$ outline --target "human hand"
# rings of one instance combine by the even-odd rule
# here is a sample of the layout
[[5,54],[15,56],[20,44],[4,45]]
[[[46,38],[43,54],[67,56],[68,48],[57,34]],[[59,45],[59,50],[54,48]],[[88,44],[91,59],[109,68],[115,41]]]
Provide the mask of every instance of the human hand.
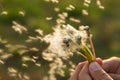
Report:
[[103,63],[102,68],[115,80],[120,80],[120,58],[114,57],[112,57],[112,58],[104,60]]
[[[76,68],[75,71],[71,77],[70,80],[93,80],[89,72],[89,64],[86,60],[85,62],[79,63]],[[102,60],[99,58],[97,58],[96,61],[98,63],[101,65],[102,65]]]
[[113,58],[108,59],[103,61],[102,68],[101,67],[99,64],[100,64],[101,60],[99,59],[95,60],[97,61],[90,64],[87,62],[83,62],[79,64],[76,68],[75,72],[74,72],[73,76],[71,76],[70,80],[114,80],[112,79],[116,80],[120,80],[120,58],[113,57]]

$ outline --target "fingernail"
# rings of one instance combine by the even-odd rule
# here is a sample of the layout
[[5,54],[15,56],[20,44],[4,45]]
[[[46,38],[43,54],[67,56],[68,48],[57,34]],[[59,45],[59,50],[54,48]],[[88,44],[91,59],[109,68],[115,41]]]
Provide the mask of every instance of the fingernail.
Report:
[[96,62],[92,62],[89,67],[90,70],[92,71],[96,71],[101,69],[100,65]]

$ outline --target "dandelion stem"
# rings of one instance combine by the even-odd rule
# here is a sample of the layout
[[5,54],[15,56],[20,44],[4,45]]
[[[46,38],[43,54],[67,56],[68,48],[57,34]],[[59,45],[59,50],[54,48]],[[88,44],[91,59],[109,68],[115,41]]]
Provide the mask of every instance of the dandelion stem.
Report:
[[87,59],[87,57],[78,51],[76,52],[79,54],[86,59]]
[[94,58],[96,58],[96,55],[93,43],[92,38],[91,34],[90,36],[89,34],[89,39],[92,51]]

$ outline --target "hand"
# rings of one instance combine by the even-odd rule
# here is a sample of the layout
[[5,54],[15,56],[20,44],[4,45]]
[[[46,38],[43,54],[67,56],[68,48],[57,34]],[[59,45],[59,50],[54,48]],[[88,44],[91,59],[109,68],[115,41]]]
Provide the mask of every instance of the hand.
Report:
[[102,66],[105,71],[115,80],[120,80],[120,58],[114,57],[111,58],[103,61],[103,65]]
[[103,70],[101,66],[96,62],[92,62],[89,66],[89,70],[91,75],[93,79],[94,80],[113,80],[111,76],[110,78],[110,76],[107,72]]
[[[79,63],[75,70],[75,71],[71,77],[70,80],[93,80],[89,73],[89,64],[86,60],[85,62]],[[96,61],[97,62],[101,65],[102,65],[102,60],[99,58],[97,58]]]
[[94,62],[90,64],[86,61],[87,62],[83,62],[79,64],[76,68],[75,72],[74,72],[73,76],[71,76],[70,80],[114,80],[112,79],[116,80],[120,80],[120,58],[113,57],[113,58],[108,59],[103,61],[102,68],[101,67],[99,64],[101,64],[102,61],[100,59],[96,59],[96,62]]

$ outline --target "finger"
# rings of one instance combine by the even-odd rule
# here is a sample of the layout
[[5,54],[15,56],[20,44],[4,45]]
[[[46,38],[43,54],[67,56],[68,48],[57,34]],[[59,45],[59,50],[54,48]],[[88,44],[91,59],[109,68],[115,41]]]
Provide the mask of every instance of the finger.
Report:
[[95,80],[113,80],[101,67],[97,62],[93,62],[89,65],[89,69],[90,73]]
[[120,64],[120,58],[114,57],[111,58],[103,61],[102,69],[103,68],[106,72],[111,73],[116,73],[116,70],[118,74],[120,72],[119,68]]
[[103,62],[101,58],[96,58],[96,62],[100,65],[102,66]]
[[90,77],[88,69],[89,63],[87,62],[83,67],[79,75],[79,76],[78,80],[92,80],[92,78]]
[[110,73],[108,74],[115,80],[120,80],[120,74],[116,74]]
[[70,80],[78,80],[78,75],[81,70],[86,62],[82,62],[78,64],[75,70],[75,71],[71,77]]

